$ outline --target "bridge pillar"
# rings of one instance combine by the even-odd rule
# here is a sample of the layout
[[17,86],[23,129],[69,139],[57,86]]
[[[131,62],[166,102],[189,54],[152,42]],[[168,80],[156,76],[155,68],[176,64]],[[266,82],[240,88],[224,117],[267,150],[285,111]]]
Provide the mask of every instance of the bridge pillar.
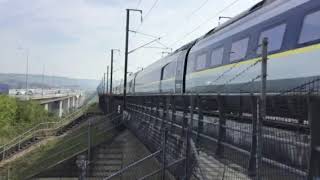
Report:
[[79,97],[76,96],[75,99],[75,108],[78,108],[79,102]]
[[80,107],[82,103],[82,96],[80,95],[79,94],[78,103],[77,107]]
[[72,99],[72,108],[75,108],[75,96],[73,96]]
[[59,101],[59,110],[58,113],[59,111],[58,116],[61,117],[62,117],[63,111],[63,100]]
[[47,111],[49,111],[49,104],[47,103],[48,104],[44,104],[44,109]]
[[67,101],[67,111],[70,112],[70,98],[68,96]]

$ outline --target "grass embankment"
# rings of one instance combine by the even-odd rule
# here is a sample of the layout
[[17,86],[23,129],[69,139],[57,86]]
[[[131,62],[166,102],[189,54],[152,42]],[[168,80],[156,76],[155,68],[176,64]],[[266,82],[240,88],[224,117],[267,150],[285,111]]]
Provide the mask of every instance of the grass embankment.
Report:
[[11,97],[4,95],[0,95],[0,145],[2,145],[29,129],[35,125],[44,122],[50,122],[57,121],[59,117],[57,117],[52,114],[47,112],[42,106],[37,103],[33,101],[21,101]]
[[46,143],[34,148],[34,149],[20,157],[18,157],[13,161],[3,166],[1,174],[5,177],[9,174],[11,180],[18,180],[25,179],[30,176],[37,174],[61,162],[87,150],[88,144],[88,131],[91,135],[91,147],[99,144],[105,141],[111,140],[117,133],[116,129],[109,130],[105,130],[111,128],[111,123],[107,123],[104,117],[92,125],[91,125],[89,129],[88,123],[80,128],[67,135],[63,137],[59,137],[50,139]]

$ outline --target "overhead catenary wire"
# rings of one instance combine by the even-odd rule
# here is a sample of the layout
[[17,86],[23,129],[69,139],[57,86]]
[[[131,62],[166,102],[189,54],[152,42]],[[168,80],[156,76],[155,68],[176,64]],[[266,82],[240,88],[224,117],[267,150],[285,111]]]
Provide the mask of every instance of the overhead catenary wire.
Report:
[[159,38],[161,37],[149,34],[146,33],[133,30],[128,30],[131,32],[135,34],[137,34],[145,36],[152,38]]
[[155,7],[157,4],[159,0],[155,0],[152,6],[149,10],[144,17],[144,19],[146,19]]
[[202,4],[190,13],[187,17],[189,18],[195,14],[206,5],[209,1],[210,0],[205,0]]
[[161,49],[165,50],[172,49],[170,48],[162,47],[152,46],[148,46],[150,47],[145,47],[143,48],[154,49]]
[[[207,23],[211,20],[216,16],[222,13],[231,7],[239,1],[241,0],[235,0],[233,1],[222,9],[209,18],[207,19],[196,27],[191,31],[186,34],[180,39],[179,39],[173,43],[169,45],[164,45],[164,44],[159,41],[161,40],[159,40],[155,42],[165,47],[169,48],[174,47],[175,44],[181,41],[196,31],[202,26]],[[153,4],[150,9],[149,9],[144,17],[144,21],[140,24],[136,30],[136,32],[139,32],[139,29],[142,27],[146,20],[149,16],[158,3],[159,1],[160,0],[155,0]],[[191,12],[193,13],[190,14],[195,13],[205,6],[208,2],[209,1],[205,0],[198,8]],[[168,33],[167,33],[160,38],[162,39],[168,35]],[[141,35],[143,34],[141,33],[140,33]],[[142,33],[145,34],[147,33]]]
[[[151,7],[147,12],[146,15],[144,15],[142,19],[144,20],[140,23],[140,24],[136,29],[137,33],[138,32],[144,23],[147,18],[151,12],[155,7],[159,0],[155,0]],[[140,0],[138,1],[137,10],[140,5],[142,1],[143,0]]]
[[145,44],[133,49],[134,50],[129,51],[128,54],[130,54],[138,50],[139,49],[140,49],[153,43],[161,39],[162,38],[157,38]]
[[172,52],[172,48],[166,45],[159,40],[158,42],[157,40],[157,43],[164,47],[168,49],[171,49]]
[[136,8],[137,9],[138,9],[142,1],[143,0],[138,0],[138,2]]
[[235,0],[233,1],[221,10],[213,15],[214,16],[210,16],[210,18],[208,18],[204,21],[189,32],[184,35],[176,41],[170,45],[172,47],[173,46],[187,37],[192,34],[199,29],[205,24],[211,21],[213,18],[222,13],[231,7],[239,1],[241,0]]
[[155,38],[159,38],[158,42],[157,40],[156,42],[160,45],[164,47],[166,49],[171,49],[172,52],[172,48],[166,45],[160,41],[161,40],[159,39],[164,37],[149,34],[144,32],[140,32],[135,30],[128,30],[131,32],[135,34],[138,34],[143,36],[148,37],[155,39]]
[[139,31],[139,30],[142,26],[148,17],[151,13],[152,11],[155,7],[159,1],[160,0],[155,0],[151,7],[147,12],[145,16],[143,16],[144,21],[138,26],[137,31]]

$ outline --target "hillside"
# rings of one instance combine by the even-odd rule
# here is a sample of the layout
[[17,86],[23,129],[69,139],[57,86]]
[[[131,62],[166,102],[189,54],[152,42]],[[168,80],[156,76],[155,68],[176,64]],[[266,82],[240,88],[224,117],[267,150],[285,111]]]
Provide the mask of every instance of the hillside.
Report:
[[[29,88],[38,88],[42,87],[51,88],[57,87],[62,88],[72,88],[88,90],[95,90],[98,85],[99,81],[98,80],[84,79],[76,79],[64,77],[54,76],[49,76],[45,75],[44,77],[41,75],[32,75],[32,74],[28,76],[28,84]],[[25,88],[25,82],[26,78],[25,74],[6,74],[0,73],[0,83],[8,84],[11,89],[14,89]],[[43,86],[42,84],[43,81]]]

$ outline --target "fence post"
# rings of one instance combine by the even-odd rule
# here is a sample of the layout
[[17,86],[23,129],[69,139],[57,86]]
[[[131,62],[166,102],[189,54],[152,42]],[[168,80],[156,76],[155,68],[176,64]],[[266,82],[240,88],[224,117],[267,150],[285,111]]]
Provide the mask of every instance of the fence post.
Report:
[[188,112],[188,107],[189,109],[188,103],[188,99],[187,101],[188,96],[182,97],[183,99],[184,104],[183,105],[183,118],[182,116],[183,120],[182,125],[183,126],[183,130],[182,135],[185,135],[187,131],[186,131],[188,126],[189,120],[187,116]]
[[[160,109],[160,99],[158,96],[156,99],[157,103],[156,101],[156,118],[159,118],[160,116],[160,111],[159,113]],[[155,124],[157,127],[158,123],[158,119],[156,119],[155,123],[156,122]]]
[[[109,105],[110,109],[109,107],[110,113],[113,113],[113,104],[112,100],[113,102],[113,97],[112,93],[110,93],[109,100]],[[112,115],[111,114],[111,116],[112,116]]]
[[222,141],[226,140],[225,139],[226,133],[225,124],[226,126],[225,111],[224,102],[224,98],[219,95],[218,94],[217,100],[218,104],[219,116],[219,132],[217,146],[216,151],[216,155],[221,155],[223,153],[224,149],[222,145]]
[[202,99],[198,94],[197,99],[198,115],[198,122],[197,129],[196,144],[198,145],[200,142],[200,135],[203,131],[203,119],[202,104]]
[[148,118],[148,114],[147,116],[148,112],[148,107],[147,106],[148,100],[147,102],[147,97],[146,97],[144,98],[143,99],[143,112],[144,116],[143,121],[144,123]]
[[167,146],[166,148],[167,144],[167,128],[163,129],[163,140],[162,155],[162,175],[161,179],[164,180],[165,180],[166,164],[166,152]]
[[151,119],[152,123],[151,121],[152,127],[156,122],[156,118],[155,120],[156,115],[157,105],[156,104],[157,102],[153,96],[151,96],[152,103],[151,104],[151,112],[152,118]]
[[189,124],[190,130],[190,134],[193,134],[191,133],[193,130],[194,120],[193,115],[194,117],[194,106],[195,108],[194,103],[194,97],[192,94],[190,97],[190,120]]
[[319,179],[320,177],[320,135],[319,131],[320,125],[320,113],[319,109],[320,105],[320,100],[319,98],[311,97],[308,100],[308,120],[310,124],[311,132],[311,140],[310,149],[311,149],[309,165],[309,170],[308,179],[312,180],[315,179]]
[[250,97],[250,102],[252,117],[252,125],[251,142],[251,147],[249,163],[248,169],[248,173],[250,177],[255,177],[256,175],[256,171],[257,153],[256,155],[257,149],[257,99],[255,98],[253,94]]
[[91,160],[91,120],[89,117],[88,126],[88,162],[92,161]]
[[[185,179],[188,180],[190,179],[190,171],[189,173],[191,166],[191,154],[190,150],[191,148],[190,141],[192,133],[193,121],[194,101],[193,96],[194,95],[190,95],[190,120],[191,121],[187,121],[186,128],[186,147],[185,158],[186,156],[185,163]],[[186,119],[188,120],[188,118]]]
[[7,172],[7,180],[10,180],[10,175],[11,167],[9,165]]
[[259,109],[257,125],[257,165],[256,163],[258,173],[257,174],[257,179],[259,179],[261,166],[262,164],[262,148],[263,144],[262,137],[262,124],[266,119],[266,90],[267,74],[267,70],[268,50],[268,38],[264,38],[262,44],[262,53],[261,72],[261,88],[260,97],[258,105],[259,105]]
[[4,160],[5,159],[6,149],[5,145],[3,148],[3,152],[2,157],[3,155],[2,160]]
[[179,149],[182,153],[183,148],[183,144],[185,140],[186,139],[182,139],[184,138],[188,135],[186,135],[187,130],[188,118],[187,119],[188,107],[187,100],[185,99],[189,96],[183,97],[185,96],[180,96],[182,99],[183,104],[182,105],[183,109],[182,112],[183,110],[182,119],[182,124],[181,124],[182,126],[181,133],[178,146],[178,151]]
[[190,152],[190,146],[189,137],[190,139],[189,135],[191,135],[187,132],[189,132],[189,127],[187,127],[186,137],[185,139],[186,143],[185,156],[185,173],[184,171],[185,176],[185,180],[189,180],[189,168],[190,156],[189,158]]
[[167,117],[167,109],[168,111],[167,107],[168,109],[167,97],[164,97],[163,104],[163,111],[161,121],[162,121],[161,128],[162,129],[164,129],[166,125],[166,122],[165,121]]
[[110,112],[109,108],[110,110],[110,101],[108,100],[110,100],[107,94],[106,95],[106,99],[107,103],[106,101],[107,106],[106,109],[108,115]]
[[151,124],[152,118],[153,103],[153,101],[152,97],[147,98],[149,99],[149,110],[148,115],[149,113],[149,119],[148,120],[149,124]]
[[174,124],[176,120],[176,109],[175,100],[175,96],[173,95],[171,95],[171,103],[170,101],[171,106],[171,110],[172,112],[171,117],[171,121],[170,132],[174,130],[173,127],[174,129]]

